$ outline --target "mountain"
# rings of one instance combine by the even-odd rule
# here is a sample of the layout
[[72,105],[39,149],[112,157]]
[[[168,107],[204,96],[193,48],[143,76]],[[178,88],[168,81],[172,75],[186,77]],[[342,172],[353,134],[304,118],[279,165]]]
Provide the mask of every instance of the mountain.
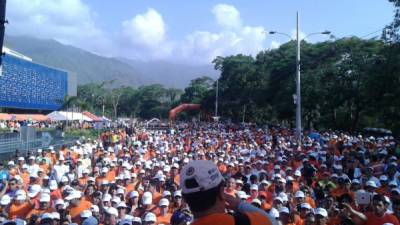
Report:
[[158,83],[168,87],[183,88],[187,86],[192,79],[205,75],[215,78],[218,76],[218,72],[213,69],[212,65],[190,65],[178,64],[160,61],[148,62],[144,62],[122,58],[111,58],[97,55],[89,52],[69,45],[65,45],[53,40],[38,39],[30,36],[5,36],[5,46],[11,49],[21,53],[33,59],[33,61],[39,63],[73,72],[77,75],[78,84],[115,80],[115,85],[119,85],[138,86]]
[[215,79],[219,76],[219,72],[214,69],[212,65],[188,65],[184,64],[172,63],[164,61],[158,61],[144,62],[123,58],[118,59],[122,61],[127,63],[137,70],[141,74],[145,74],[147,79],[151,82],[158,83],[162,84],[168,87],[175,87],[182,88],[187,87],[191,80],[203,76],[208,76]]

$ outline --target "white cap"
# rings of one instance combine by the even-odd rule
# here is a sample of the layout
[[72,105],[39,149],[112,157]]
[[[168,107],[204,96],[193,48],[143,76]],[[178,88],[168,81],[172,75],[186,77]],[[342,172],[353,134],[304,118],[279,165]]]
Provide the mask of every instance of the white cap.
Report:
[[357,179],[353,179],[352,182],[354,184],[360,184],[360,181]]
[[117,209],[113,207],[109,207],[106,211],[107,214],[114,215],[116,217],[118,217],[118,210]]
[[373,188],[377,188],[377,186],[375,182],[371,180],[366,182],[366,186],[373,187]]
[[139,193],[136,191],[132,191],[130,194],[130,198],[139,197]]
[[178,196],[182,197],[182,191],[180,190],[176,190],[178,191],[175,191],[173,195],[174,197]]
[[387,181],[388,179],[389,178],[385,175],[381,175],[379,179],[379,180],[383,181]]
[[283,202],[288,202],[288,197],[286,193],[282,192],[281,193],[280,192],[278,196],[282,199]]
[[118,205],[117,208],[127,208],[127,206],[125,202],[121,201]]
[[285,213],[289,214],[290,213],[288,208],[286,207],[282,207],[279,209],[279,213]]
[[92,216],[92,212],[89,210],[84,210],[80,213],[80,217],[84,218],[88,218],[88,217]]
[[50,198],[51,200],[50,195],[46,194],[41,194],[40,199],[39,201],[42,202],[50,202]]
[[318,208],[315,210],[315,214],[318,215],[320,215],[324,217],[327,217],[328,215],[327,211],[325,210],[327,209],[322,208]]
[[258,192],[258,185],[256,184],[252,184],[250,188],[250,190],[257,190]]
[[25,160],[24,157],[20,157],[19,156],[18,161],[24,161]]
[[277,209],[273,208],[272,207],[269,213],[270,216],[274,218],[278,218],[279,216],[279,211]]
[[261,201],[258,199],[256,198],[252,200],[252,203],[255,203],[261,206]]
[[279,197],[275,197],[274,200],[275,201],[280,201],[282,204],[284,202],[282,198],[278,196]]
[[[204,191],[217,187],[223,180],[223,178],[217,167],[213,162],[205,160],[195,160],[190,162],[182,168],[180,175],[180,185],[182,188],[182,192],[186,194],[191,193],[197,192]],[[186,186],[187,181],[191,181],[191,187]]]
[[77,199],[81,198],[81,193],[82,192],[78,191],[75,190],[71,192],[65,199],[69,201],[73,199]]
[[169,191],[164,191],[163,190],[162,197],[171,196],[171,192]]
[[294,173],[294,175],[300,177],[301,175],[301,171],[300,170],[296,170]]
[[53,214],[51,213],[45,213],[41,215],[40,218],[41,220],[48,219],[53,219]]
[[97,212],[98,214],[99,210],[99,207],[96,205],[91,205],[90,209],[91,209],[92,212]]
[[110,194],[105,194],[102,199],[103,202],[107,202],[111,201],[112,197]]
[[121,200],[119,197],[113,197],[111,201],[118,204],[122,201]]
[[311,205],[308,203],[301,203],[301,207],[300,205],[301,208],[312,209]]
[[304,192],[302,191],[297,191],[295,194],[295,198],[304,198],[305,196]]
[[8,205],[11,201],[11,199],[9,195],[3,195],[0,201],[0,204],[3,206]]
[[117,190],[117,194],[124,194],[125,193],[124,189],[120,188]]
[[144,205],[148,205],[152,204],[152,193],[150,192],[144,192],[143,196],[142,197],[142,202]]
[[243,199],[247,199],[249,196],[243,191],[237,191],[236,194],[238,197],[238,198]]
[[41,186],[37,184],[33,184],[35,185],[31,185],[29,188],[28,192],[28,196],[31,198],[35,197],[40,191],[41,190]]
[[51,213],[53,218],[54,219],[60,220],[60,214],[57,212],[53,212]]
[[26,196],[24,195],[16,195],[15,199],[18,201],[25,201],[26,200]]
[[169,200],[165,198],[162,198],[159,203],[159,206],[167,206],[168,208],[169,204]]
[[154,213],[148,212],[145,217],[144,220],[144,221],[149,222],[156,222],[157,220],[156,215]]
[[140,217],[133,217],[131,221],[134,222],[136,222],[142,224],[142,221]]
[[64,205],[65,203],[63,199],[58,199],[55,201],[55,205]]
[[243,186],[243,181],[240,179],[238,179],[234,182],[237,184],[242,184]]
[[15,194],[16,195],[22,195],[26,196],[26,192],[24,190],[20,189],[16,191]]

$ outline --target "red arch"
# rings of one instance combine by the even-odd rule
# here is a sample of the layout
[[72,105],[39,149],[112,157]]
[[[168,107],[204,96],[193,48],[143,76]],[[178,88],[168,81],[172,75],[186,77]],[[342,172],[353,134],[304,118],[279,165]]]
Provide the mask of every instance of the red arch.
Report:
[[181,113],[179,112],[194,110],[199,110],[201,109],[201,105],[199,104],[182,104],[174,108],[169,111],[169,120],[172,121],[176,119],[177,114]]

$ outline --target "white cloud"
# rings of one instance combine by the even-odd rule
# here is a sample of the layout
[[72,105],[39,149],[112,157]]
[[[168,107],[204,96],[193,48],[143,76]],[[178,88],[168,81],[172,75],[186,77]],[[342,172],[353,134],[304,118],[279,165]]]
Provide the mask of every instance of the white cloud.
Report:
[[239,28],[243,25],[242,24],[239,11],[233,6],[225,4],[217,4],[212,10],[212,11],[216,18],[217,23],[221,26],[225,28]]
[[130,20],[127,20],[122,23],[123,33],[127,37],[133,42],[138,43],[144,44],[150,46],[156,46],[164,41],[166,31],[165,24],[161,15],[154,9],[150,8],[146,13],[137,15]]
[[[293,40],[296,40],[297,36],[297,32],[296,29],[292,29],[291,32],[291,36]],[[299,36],[300,40],[301,40],[305,39],[306,35],[303,31],[299,30]]]
[[281,43],[276,41],[272,41],[270,47],[271,49],[275,49],[280,47]]
[[[168,60],[178,60],[193,63],[210,63],[215,57],[241,53],[254,55],[265,48],[266,36],[264,26],[252,26],[247,24],[242,20],[239,10],[232,5],[222,4],[216,5],[210,10],[219,29],[216,33],[205,30],[196,30],[187,34],[179,42],[169,39],[167,25],[164,21],[162,14],[152,8],[124,20],[115,33],[105,32],[97,23],[96,13],[82,0],[10,0],[7,7],[7,18],[10,22],[6,29],[6,33],[16,35],[30,35],[42,38],[55,39],[65,44],[73,45],[98,54],[109,56],[115,56],[147,60],[163,59]],[[274,41],[271,46],[279,46]]]
[[54,39],[66,44],[73,45],[87,49],[93,52],[104,54],[109,50],[110,41],[105,36],[102,30],[97,27],[95,23],[95,14],[91,12],[90,8],[80,0],[13,0],[7,2],[7,18],[10,22],[6,29],[6,33],[13,35],[30,35],[46,39]]
[[167,30],[166,25],[161,14],[156,11],[155,9],[149,8],[145,13],[136,15],[132,19],[123,21],[122,24],[119,47],[125,57],[138,58],[143,60],[156,59],[164,59],[171,55],[173,48],[173,44],[167,40],[166,33]]
[[264,32],[265,28],[261,26],[252,26],[244,25],[242,22],[239,11],[233,6],[224,4],[220,4],[215,6],[212,10],[217,23],[220,27],[221,31],[213,33],[206,31],[196,31],[186,36],[186,40],[181,45],[180,53],[185,60],[190,60],[191,56],[197,62],[209,63],[217,56],[223,56],[242,53],[255,55],[260,51],[264,49],[264,44],[266,36]]

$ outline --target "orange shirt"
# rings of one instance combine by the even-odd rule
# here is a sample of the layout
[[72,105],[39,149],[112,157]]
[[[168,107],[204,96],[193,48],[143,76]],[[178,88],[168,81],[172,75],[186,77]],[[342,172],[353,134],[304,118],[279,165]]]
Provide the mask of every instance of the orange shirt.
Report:
[[307,196],[305,200],[308,204],[309,203],[312,208],[316,208],[316,204],[314,200],[311,198]]
[[225,191],[225,193],[234,197],[236,197],[236,191],[237,190],[233,189],[230,191],[227,189],[225,189],[224,193]]
[[35,215],[40,216],[45,213],[50,213],[54,211],[53,209],[49,208],[47,209],[33,209],[30,211],[26,217],[27,219],[31,218],[32,215]]
[[157,216],[157,224],[162,224],[169,225],[171,220],[172,214],[170,213],[168,213],[162,216],[158,215],[160,216]]
[[391,223],[394,225],[398,225],[400,224],[397,218],[393,215],[385,213],[384,216],[380,217],[378,217],[373,213],[370,212],[365,214],[367,218],[367,221],[366,225],[375,225],[387,223]]
[[78,179],[78,181],[79,185],[83,187],[87,185],[88,178],[87,178],[82,177]]
[[[195,220],[192,224],[193,225],[211,225],[209,224],[216,225],[233,225],[235,224],[234,217],[228,214],[222,213],[217,213],[215,214],[209,215]],[[272,223],[265,217],[259,213],[246,213],[250,221],[250,225],[271,225]]]
[[68,209],[70,216],[71,214],[72,222],[80,224],[78,223],[82,222],[80,220],[80,214],[81,212],[90,208],[92,204],[89,201],[81,200],[78,206],[68,208],[70,209]]
[[33,209],[33,205],[27,202],[24,203],[20,205],[17,205],[13,203],[10,207],[9,210],[9,219],[13,220],[17,218],[24,219],[25,219],[28,213]]

